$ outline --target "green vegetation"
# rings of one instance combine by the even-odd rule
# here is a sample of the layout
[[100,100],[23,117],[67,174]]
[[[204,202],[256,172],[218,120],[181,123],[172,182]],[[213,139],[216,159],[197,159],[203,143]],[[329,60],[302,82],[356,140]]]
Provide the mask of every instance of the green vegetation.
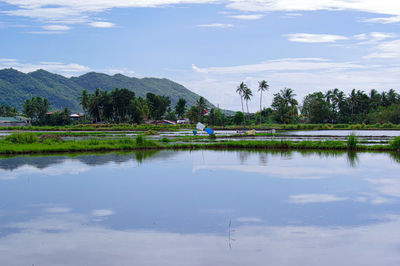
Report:
[[0,104],[0,117],[13,117],[17,115],[18,115],[18,113],[17,109],[8,105],[2,104]]
[[350,150],[356,150],[358,142],[359,142],[358,137],[354,134],[352,134],[348,136],[347,141],[347,148]]
[[[259,85],[258,90],[260,93],[260,114],[262,113],[262,94],[264,91],[268,91],[269,87],[268,83],[266,82],[268,81],[263,80],[259,82]],[[262,123],[262,119],[261,114],[260,117],[260,124]]]
[[[38,131],[115,131],[122,131],[121,134],[125,131],[145,131],[149,130],[162,131],[170,131],[189,130],[195,128],[195,125],[191,124],[170,125],[164,124],[155,125],[149,124],[132,124],[122,123],[120,124],[75,124],[63,126],[39,126],[17,127],[2,127],[1,130]],[[215,130],[249,130],[253,129],[260,130],[265,130],[273,128],[277,130],[324,130],[400,130],[400,125],[396,125],[391,123],[378,123],[376,124],[273,124],[251,125],[229,125],[211,126]]]
[[395,138],[390,144],[391,147],[396,150],[400,150],[400,137],[395,137]]
[[[78,77],[67,78],[63,76],[40,70],[26,74],[13,69],[4,69],[0,71],[0,103],[9,105],[19,109],[24,101],[33,97],[38,97],[47,98],[52,104],[52,109],[61,109],[67,107],[75,112],[81,109],[78,98],[83,90],[93,93],[97,89],[110,91],[115,88],[125,88],[134,92],[137,97],[145,97],[148,92],[164,96],[169,97],[172,105],[176,104],[180,98],[184,98],[189,106],[195,105],[200,96],[192,92],[181,85],[167,79],[147,78],[140,79],[132,77],[132,78],[119,74],[111,76],[105,74],[92,72]],[[208,106],[213,105],[207,101]]]
[[71,152],[100,151],[136,150],[145,149],[160,149],[161,146],[158,142],[146,139],[140,135],[135,139],[131,138],[103,139],[102,140],[93,138],[86,140],[73,140],[65,141],[55,138],[43,138],[45,139],[38,138],[34,133],[15,133],[0,141],[0,154],[20,154],[41,153],[64,152]]
[[38,138],[36,134],[28,132],[26,133],[14,133],[6,137],[5,140],[14,144],[30,144],[38,142]]
[[138,135],[135,139],[126,137],[110,139],[100,139],[92,138],[85,140],[63,140],[59,138],[43,137],[38,138],[34,133],[14,133],[4,139],[0,140],[0,154],[22,154],[37,153],[89,151],[115,151],[120,150],[125,151],[129,150],[176,149],[253,149],[258,150],[263,149],[282,150],[340,150],[363,151],[397,151],[400,145],[400,141],[398,137],[389,145],[357,145],[357,140],[350,136],[348,141],[332,141],[328,140],[322,141],[301,141],[273,140],[261,141],[257,140],[251,141],[231,141],[219,142],[197,143],[179,143],[165,139],[158,141],[148,140],[142,135]]
[[183,118],[183,117],[186,112],[186,100],[182,98],[180,98],[174,108],[175,108],[175,113],[177,114],[179,118]]

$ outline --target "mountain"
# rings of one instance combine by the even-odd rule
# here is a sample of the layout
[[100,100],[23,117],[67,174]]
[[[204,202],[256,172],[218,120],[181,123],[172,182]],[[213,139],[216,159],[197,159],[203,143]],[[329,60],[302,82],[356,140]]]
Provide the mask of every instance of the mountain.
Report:
[[[20,109],[24,101],[34,96],[38,96],[48,98],[52,105],[52,109],[60,109],[67,107],[74,111],[81,111],[78,98],[82,91],[85,89],[91,93],[97,88],[110,91],[116,88],[125,88],[134,91],[136,96],[145,97],[146,93],[150,92],[161,95],[170,97],[172,108],[180,98],[184,98],[189,106],[195,105],[197,100],[200,96],[181,85],[168,79],[150,78],[142,78],[128,77],[121,74],[109,75],[102,73],[91,72],[77,77],[66,78],[66,77],[43,70],[39,70],[26,74],[14,69],[2,69],[0,72],[0,103],[9,105]],[[213,105],[207,101],[208,107],[216,107]]]

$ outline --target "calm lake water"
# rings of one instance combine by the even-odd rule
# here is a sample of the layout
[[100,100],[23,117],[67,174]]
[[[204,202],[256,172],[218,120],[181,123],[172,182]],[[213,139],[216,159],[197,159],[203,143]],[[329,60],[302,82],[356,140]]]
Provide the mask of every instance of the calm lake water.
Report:
[[0,159],[0,265],[207,265],[254,265],[317,266],[400,265],[400,155],[384,153],[326,153],[219,151],[160,151],[162,152],[66,156],[20,157]]

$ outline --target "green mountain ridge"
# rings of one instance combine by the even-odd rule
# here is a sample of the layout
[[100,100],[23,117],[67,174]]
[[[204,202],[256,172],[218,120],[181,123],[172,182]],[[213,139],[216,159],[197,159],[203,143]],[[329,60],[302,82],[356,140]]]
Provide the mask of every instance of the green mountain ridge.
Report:
[[[171,101],[171,108],[175,105],[180,98],[184,98],[189,106],[195,105],[197,100],[200,96],[181,85],[168,79],[152,78],[142,78],[128,77],[121,74],[109,75],[102,73],[90,72],[78,77],[73,77],[69,78],[40,69],[26,74],[14,69],[10,68],[0,70],[0,103],[9,105],[20,109],[24,101],[32,97],[38,96],[48,98],[52,105],[52,109],[60,109],[67,107],[74,111],[81,111],[78,98],[84,89],[91,93],[97,88],[104,90],[110,91],[116,88],[125,88],[135,92],[136,97],[145,97],[146,93],[151,92],[159,95],[168,96]],[[211,108],[216,107],[207,100],[207,105]]]

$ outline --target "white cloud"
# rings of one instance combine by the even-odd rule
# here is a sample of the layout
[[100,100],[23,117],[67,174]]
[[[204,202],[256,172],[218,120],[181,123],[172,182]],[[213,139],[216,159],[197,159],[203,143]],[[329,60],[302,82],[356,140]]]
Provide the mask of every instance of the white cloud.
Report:
[[364,40],[368,39],[368,35],[366,34],[356,34],[358,35],[354,35],[353,38],[357,40]]
[[67,1],[61,0],[3,0],[7,3],[15,6],[18,8],[2,12],[6,15],[28,17],[31,18],[46,22],[50,21],[64,23],[85,23],[89,21],[89,17],[94,13],[101,13],[114,8],[132,8],[157,7],[180,4],[200,4],[217,2],[217,0],[99,0],[87,0],[83,1],[79,0],[71,0]]
[[262,14],[249,14],[245,15],[237,15],[229,16],[229,17],[237,19],[246,20],[256,20],[260,19],[265,16]]
[[200,68],[193,64],[191,68],[197,72],[206,74],[210,73],[215,74],[237,74],[256,73],[268,71],[274,71],[272,72],[283,71],[305,71],[310,70],[333,69],[353,69],[364,68],[365,66],[358,64],[350,62],[333,62],[326,59],[318,58],[283,58],[285,59],[272,60],[254,64],[246,65],[233,66],[223,67],[216,67]]
[[197,25],[197,27],[213,28],[229,28],[233,27],[233,24],[225,24],[219,23],[216,23],[212,24],[205,24]]
[[295,33],[293,34],[289,34],[283,35],[287,37],[289,41],[294,42],[315,43],[330,43],[343,40],[348,40],[349,38],[345,36],[337,35],[323,34],[319,34],[299,33]]
[[330,10],[342,10],[359,11],[371,13],[393,15],[400,15],[400,2],[396,0],[383,0],[379,1],[373,0],[321,0],[317,1],[303,0],[231,0],[227,7],[243,11],[251,11],[255,12],[268,11],[307,11]]
[[[72,23],[85,23],[89,21],[89,17],[94,13],[101,13],[114,8],[137,8],[150,7],[150,8],[183,4],[207,4],[222,3],[218,0],[99,0],[72,0],[68,1],[62,0],[3,0],[3,1],[16,7],[15,9],[3,11],[4,14],[15,16],[22,16],[47,22],[51,21],[55,22]],[[304,11],[331,10],[347,10],[389,15],[394,17],[384,18],[369,19],[369,22],[398,22],[400,14],[400,3],[396,0],[383,0],[379,1],[373,0],[322,0],[318,1],[302,0],[225,0],[226,7],[232,9],[243,11],[261,12],[274,11],[285,11],[289,12]]]
[[70,30],[71,28],[71,27],[64,25],[46,25],[41,27],[44,28],[42,29],[53,31],[63,31]]
[[391,16],[389,17],[384,17],[372,18],[360,20],[362,22],[374,23],[378,23],[387,24],[396,23],[400,22],[400,16]]
[[287,37],[289,41],[293,42],[314,43],[331,43],[339,41],[346,41],[359,40],[364,41],[357,44],[374,44],[381,41],[397,37],[397,34],[388,32],[373,32],[367,33],[357,34],[349,37],[340,35],[322,34],[300,33],[286,34],[282,36]]
[[343,197],[339,197],[334,195],[328,194],[302,194],[298,195],[293,195],[289,197],[289,202],[297,204],[317,203],[323,203],[341,201],[347,200],[347,198]]
[[26,73],[34,71],[38,69],[43,69],[51,72],[55,72],[63,75],[68,76],[85,73],[90,71],[89,67],[74,63],[49,62],[29,63],[21,61],[16,59],[0,58],[0,69],[5,68],[13,68]]
[[95,21],[97,22],[93,22],[89,23],[90,26],[98,28],[110,28],[115,26],[116,25],[110,22],[100,21]]
[[400,58],[400,40],[395,40],[393,41],[385,42],[378,45],[375,49],[376,51],[365,57],[366,58],[387,58],[385,59],[392,58]]
[[397,34],[393,33],[376,32],[371,32],[373,33],[370,33],[371,38],[376,41],[381,41],[386,39],[393,38],[397,37]]
[[240,223],[261,223],[262,221],[262,219],[255,217],[240,217],[233,220]]
[[136,72],[129,69],[125,68],[110,68],[103,71],[111,75],[118,74],[120,74],[131,77],[135,76]]
[[92,216],[100,217],[109,216],[114,214],[114,211],[113,210],[105,209],[100,209],[96,210],[93,210],[91,213]]
[[[400,80],[400,68],[396,62],[390,64],[386,62],[382,64],[382,58],[378,58],[379,62],[372,58],[367,60],[363,59],[354,62],[348,61],[336,61],[319,58],[281,58],[283,59],[271,60],[257,63],[232,66],[206,67],[192,66],[192,73],[189,73],[183,77],[177,77],[176,80],[190,89],[202,95],[214,103],[219,103],[221,108],[236,110],[240,110],[240,101],[234,90],[241,81],[245,81],[252,89],[257,88],[258,81],[263,79],[267,80],[270,85],[270,89],[269,93],[265,94],[263,102],[267,106],[271,104],[274,93],[285,87],[289,87],[293,89],[297,95],[296,97],[299,101],[310,92],[320,90],[325,91],[329,89],[339,88],[345,92],[349,92],[354,88],[365,90],[376,89],[380,91],[398,87]],[[250,111],[258,110],[257,100],[252,99],[249,103]],[[399,45],[399,57],[400,55],[400,42]]]
[[373,32],[366,34],[362,34],[354,35],[352,38],[356,40],[360,40],[363,41],[357,44],[364,45],[375,44],[382,41],[389,39],[396,38],[397,36],[398,35],[394,33],[382,32]]
[[299,13],[287,13],[282,17],[287,18],[291,18],[303,16],[303,14]]
[[71,211],[71,209],[70,208],[62,207],[52,207],[44,209],[44,212],[58,214],[63,213],[67,213]]

